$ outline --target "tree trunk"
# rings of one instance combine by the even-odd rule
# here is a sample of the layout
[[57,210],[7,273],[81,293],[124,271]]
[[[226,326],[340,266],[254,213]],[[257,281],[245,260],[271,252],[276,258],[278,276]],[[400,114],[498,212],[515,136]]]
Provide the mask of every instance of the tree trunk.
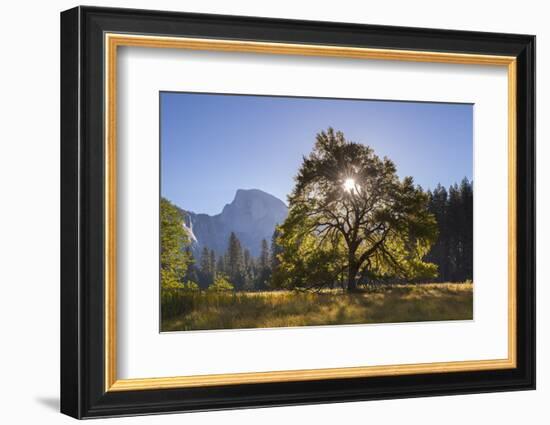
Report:
[[347,288],[348,292],[353,292],[357,290],[357,278],[358,266],[355,261],[355,258],[349,258],[348,267],[348,281]]

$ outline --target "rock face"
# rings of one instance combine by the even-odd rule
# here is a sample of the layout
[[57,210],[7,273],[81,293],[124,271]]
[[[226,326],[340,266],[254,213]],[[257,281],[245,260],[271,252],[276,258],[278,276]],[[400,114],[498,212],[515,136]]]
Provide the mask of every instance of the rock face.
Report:
[[193,249],[197,255],[204,246],[214,250],[217,255],[223,255],[227,249],[230,232],[235,232],[243,247],[249,249],[253,257],[257,257],[260,252],[262,239],[266,239],[269,244],[276,225],[284,221],[288,212],[287,206],[279,199],[267,193],[257,189],[238,189],[233,201],[225,206],[220,214],[212,216],[205,214],[198,214],[187,211],[185,219],[188,230],[193,240]]

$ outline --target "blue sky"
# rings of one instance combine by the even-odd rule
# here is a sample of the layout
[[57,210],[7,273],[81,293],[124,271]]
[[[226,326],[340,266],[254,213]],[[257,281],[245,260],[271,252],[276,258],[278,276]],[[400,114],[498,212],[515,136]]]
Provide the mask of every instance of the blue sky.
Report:
[[473,104],[457,104],[307,98],[161,92],[161,194],[181,207],[199,213],[218,214],[224,205],[231,202],[237,189],[258,188],[285,201],[293,186],[293,179],[301,163],[302,157],[311,151],[317,133],[330,127],[342,131],[347,139],[370,145],[378,156],[387,156],[395,162],[400,177],[412,176],[417,183],[427,190],[440,183],[446,186],[460,181],[463,177],[472,178],[473,160]]

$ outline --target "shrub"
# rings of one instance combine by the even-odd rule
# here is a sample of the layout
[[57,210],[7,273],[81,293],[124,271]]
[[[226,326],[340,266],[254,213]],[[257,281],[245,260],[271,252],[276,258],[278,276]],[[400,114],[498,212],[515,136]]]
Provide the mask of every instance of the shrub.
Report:
[[193,281],[189,280],[188,281],[182,284],[183,289],[187,291],[199,291],[200,289],[199,285]]
[[214,282],[208,287],[208,291],[218,292],[233,291],[234,288],[232,284],[228,281],[226,276],[220,273],[219,273],[214,280]]

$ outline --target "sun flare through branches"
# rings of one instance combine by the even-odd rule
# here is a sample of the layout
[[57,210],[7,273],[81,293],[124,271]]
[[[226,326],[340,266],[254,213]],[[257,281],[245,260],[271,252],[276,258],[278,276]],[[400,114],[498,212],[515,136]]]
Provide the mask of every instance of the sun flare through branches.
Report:
[[357,192],[358,194],[360,191],[360,187],[355,181],[353,178],[346,178],[343,184],[343,187],[346,192],[351,193]]

